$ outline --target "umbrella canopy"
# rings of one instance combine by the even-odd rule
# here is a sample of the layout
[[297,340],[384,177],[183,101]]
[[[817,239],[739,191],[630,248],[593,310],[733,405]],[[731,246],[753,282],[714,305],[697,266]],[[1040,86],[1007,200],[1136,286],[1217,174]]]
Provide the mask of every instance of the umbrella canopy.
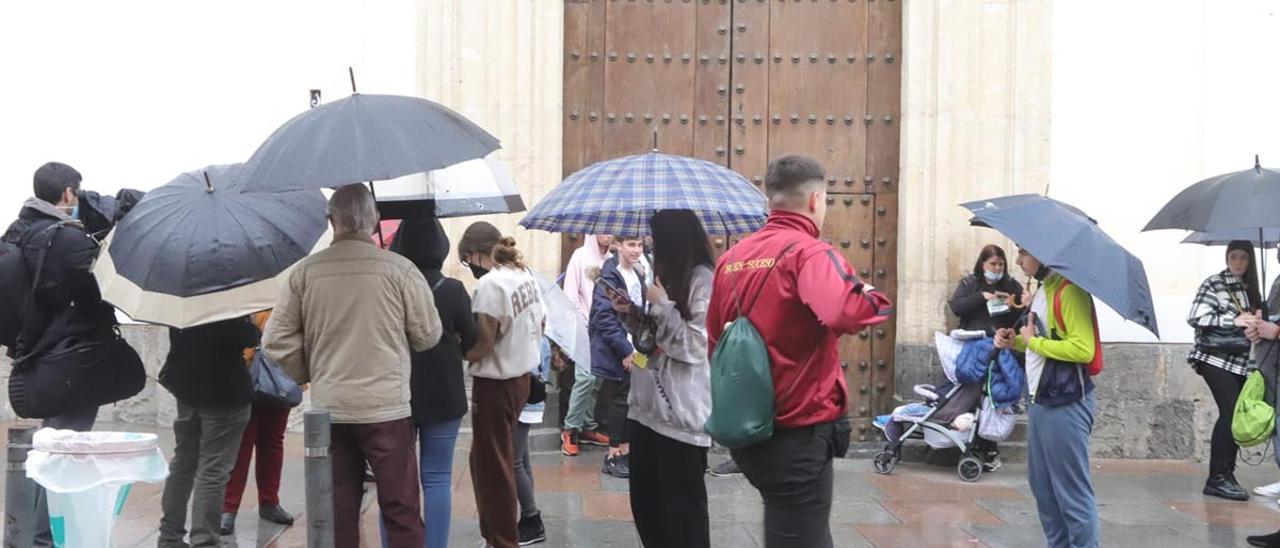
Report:
[[525,210],[525,205],[506,165],[498,159],[496,151],[481,159],[469,160],[441,169],[378,183],[375,191],[380,213],[384,219],[427,218],[442,218],[519,212]]
[[709,235],[727,235],[749,233],[762,227],[767,217],[767,204],[764,196],[739,174],[720,165],[699,159],[654,152],[600,162],[575,173],[558,186],[532,209],[519,223],[527,228],[562,233],[593,234],[609,234],[621,236],[641,236],[649,234],[649,220],[656,211],[671,209],[689,209],[697,214]]
[[1226,246],[1232,241],[1239,240],[1250,241],[1257,247],[1272,247],[1280,243],[1280,228],[1270,228],[1261,230],[1247,228],[1228,231],[1216,232],[1194,232],[1183,239],[1181,243],[1199,244],[1209,246]]
[[588,330],[586,323],[568,297],[555,281],[538,273],[533,273],[541,288],[543,300],[547,307],[545,335],[559,346],[566,356],[576,364],[590,364],[591,351]]
[[1143,264],[1098,227],[1097,222],[1073,206],[1042,196],[1027,194],[988,199],[960,204],[974,214],[971,225],[993,228],[1011,239],[1051,269],[1065,277],[1118,312],[1123,317],[1140,325],[1159,337],[1149,285]]
[[1268,227],[1280,227],[1280,209],[1275,206],[1280,203],[1280,172],[1262,168],[1255,156],[1255,165],[1252,169],[1216,176],[1199,182],[1185,189],[1168,202],[1148,223],[1143,230],[1180,229],[1202,232],[1219,232],[1240,229],[1256,229]]
[[147,194],[111,233],[94,268],[104,299],[134,319],[182,328],[237,317],[272,307],[278,297],[281,274],[326,241],[326,200],[318,190],[260,194],[245,194],[236,186],[238,165],[208,167],[199,171],[186,173]]
[[292,190],[326,188],[371,181],[380,181],[445,168],[464,161],[482,158],[500,147],[497,139],[461,115],[437,103],[414,97],[387,95],[354,94],[347,98],[308,110],[285,123],[266,140],[245,164],[241,174],[246,192],[280,192]]

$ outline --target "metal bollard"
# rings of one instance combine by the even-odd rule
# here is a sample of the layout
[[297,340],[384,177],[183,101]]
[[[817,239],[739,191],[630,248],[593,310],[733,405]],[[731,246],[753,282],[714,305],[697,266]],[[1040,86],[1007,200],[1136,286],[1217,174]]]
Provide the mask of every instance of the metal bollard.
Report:
[[5,492],[5,513],[4,544],[5,548],[27,548],[33,546],[36,508],[36,483],[26,476],[26,464],[28,452],[32,447],[32,437],[37,428],[31,425],[20,425],[8,427],[8,461]]
[[304,416],[305,470],[305,488],[308,548],[331,548],[335,547],[334,527],[332,466],[330,452],[330,414],[326,411],[307,411]]

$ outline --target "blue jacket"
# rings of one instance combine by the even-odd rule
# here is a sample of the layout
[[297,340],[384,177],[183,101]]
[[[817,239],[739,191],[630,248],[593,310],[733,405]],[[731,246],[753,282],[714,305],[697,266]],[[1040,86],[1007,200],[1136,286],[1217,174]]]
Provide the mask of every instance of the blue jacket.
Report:
[[990,395],[996,407],[1007,407],[1016,403],[1021,397],[1026,381],[1025,372],[1013,352],[1007,349],[999,351],[994,362],[989,361],[995,349],[993,339],[988,337],[967,342],[956,359],[956,377],[961,384],[986,383],[988,365],[993,364],[991,368]]
[[[621,364],[623,360],[636,351],[628,338],[628,333],[612,304],[601,283],[596,283],[589,318],[589,333],[592,355],[591,371],[593,375],[610,380],[621,381],[627,378],[628,374]],[[626,289],[627,285],[618,267],[618,258],[612,257],[605,262],[601,269],[600,279],[612,283],[614,287]],[[642,291],[642,301],[636,304],[643,307],[646,294]]]

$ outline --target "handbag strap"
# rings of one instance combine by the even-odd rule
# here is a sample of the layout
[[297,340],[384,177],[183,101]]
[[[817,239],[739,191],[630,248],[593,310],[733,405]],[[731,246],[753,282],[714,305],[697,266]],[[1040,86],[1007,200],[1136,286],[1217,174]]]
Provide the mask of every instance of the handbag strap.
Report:
[[[34,238],[38,238],[47,235],[47,239],[38,248],[36,268],[32,281],[31,287],[24,301],[23,309],[25,318],[35,317],[31,309],[35,304],[35,298],[36,292],[43,278],[44,270],[49,250],[52,246],[58,230],[67,225],[70,221],[58,221],[44,228]],[[25,348],[28,343],[21,340],[17,341],[17,354],[25,356],[33,355],[48,349],[54,342],[41,339],[40,344],[29,350]],[[28,240],[25,236],[19,240],[20,251]]]

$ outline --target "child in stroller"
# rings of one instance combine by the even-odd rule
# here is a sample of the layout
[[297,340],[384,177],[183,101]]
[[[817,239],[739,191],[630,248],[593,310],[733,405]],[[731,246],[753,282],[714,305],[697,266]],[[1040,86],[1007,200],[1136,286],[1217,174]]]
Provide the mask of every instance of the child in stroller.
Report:
[[874,424],[884,431],[888,444],[874,459],[876,473],[890,474],[900,460],[903,443],[909,439],[922,439],[933,449],[959,448],[962,456],[956,470],[963,481],[973,482],[994,469],[979,438],[1000,442],[1010,434],[1015,418],[1011,413],[996,409],[988,392],[993,368],[988,368],[976,382],[959,382],[957,375],[957,359],[968,340],[981,339],[985,333],[956,331],[950,336],[940,333],[935,336],[939,356],[948,381],[938,386],[924,384],[915,386],[913,391],[925,401],[900,406],[890,415],[878,416]]

